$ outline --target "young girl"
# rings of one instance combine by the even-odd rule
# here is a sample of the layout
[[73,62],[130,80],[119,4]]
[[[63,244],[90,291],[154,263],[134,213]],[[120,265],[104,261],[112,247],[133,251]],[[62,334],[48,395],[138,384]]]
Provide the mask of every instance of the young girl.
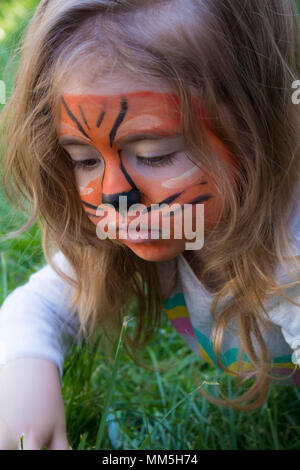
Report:
[[[131,356],[149,340],[159,325],[164,311],[176,329],[200,358],[243,381],[253,378],[251,387],[234,401],[206,397],[218,404],[232,405],[239,409],[254,409],[265,401],[270,380],[277,379],[294,386],[300,385],[300,312],[299,137],[299,107],[292,102],[292,84],[300,75],[299,32],[293,0],[254,0],[250,2],[209,0],[46,0],[40,3],[25,38],[14,92],[2,117],[5,121],[6,154],[4,161],[4,181],[8,196],[22,207],[33,207],[24,231],[38,219],[43,231],[43,247],[48,265],[31,276],[27,284],[16,289],[5,301],[0,311],[0,340],[4,354],[0,393],[0,448],[17,447],[18,435],[27,430],[27,448],[68,448],[60,386],[63,361],[70,339],[89,338],[100,327],[108,337],[119,334],[124,314],[135,308],[134,334],[126,336],[126,347]],[[179,219],[172,213],[169,239],[161,237],[161,225],[156,227],[158,238],[142,228],[137,240],[128,232],[122,239],[120,229],[123,215],[119,197],[126,196],[128,215],[133,204],[143,204],[145,221],[153,204],[191,204],[193,225],[197,222],[196,205],[204,204],[204,246],[200,249],[186,248],[187,236],[174,237]],[[116,229],[116,237],[101,237],[99,207],[102,203],[108,205],[108,227]]]

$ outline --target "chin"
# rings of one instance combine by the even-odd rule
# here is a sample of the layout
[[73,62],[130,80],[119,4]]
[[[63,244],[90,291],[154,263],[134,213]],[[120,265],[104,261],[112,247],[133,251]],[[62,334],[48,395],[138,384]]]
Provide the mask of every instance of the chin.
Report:
[[123,241],[124,244],[139,257],[147,261],[154,262],[165,261],[173,259],[185,250],[185,241],[179,240],[159,240],[161,241],[156,241],[138,244],[130,243],[127,241]]

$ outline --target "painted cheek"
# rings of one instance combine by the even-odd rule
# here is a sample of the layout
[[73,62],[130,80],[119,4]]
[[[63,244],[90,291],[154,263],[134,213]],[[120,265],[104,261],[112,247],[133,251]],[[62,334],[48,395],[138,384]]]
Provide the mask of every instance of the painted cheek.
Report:
[[93,181],[89,182],[87,186],[79,188],[79,192],[81,199],[89,205],[96,207],[101,204],[102,198],[102,186],[101,182],[102,178],[102,175],[94,179]]
[[201,180],[204,175],[204,173],[198,166],[194,165],[189,169],[185,170],[182,174],[176,177],[170,178],[162,182],[162,185],[164,188],[181,189],[185,188],[187,185],[191,185]]
[[140,161],[136,161],[134,158],[126,160],[126,158],[123,159],[123,164],[129,174],[133,175],[136,182],[138,182],[141,187],[147,188],[146,194],[149,196],[158,191],[162,193],[166,196],[170,190],[179,189],[183,189],[187,186],[199,181],[204,174],[197,162],[192,161],[191,157],[183,150],[175,152],[170,161],[163,165],[152,166],[144,164]]
[[[205,130],[208,140],[211,146],[219,157],[223,162],[229,171],[230,175],[230,168],[234,167],[235,169],[239,169],[240,165],[238,160],[236,156],[232,154],[229,150],[217,136],[212,132],[210,124],[210,120],[208,116],[204,112],[198,100],[194,99],[193,101],[196,109],[199,120],[201,124]],[[235,184],[234,178],[232,178],[232,183]],[[213,175],[209,175],[213,178],[214,179]]]

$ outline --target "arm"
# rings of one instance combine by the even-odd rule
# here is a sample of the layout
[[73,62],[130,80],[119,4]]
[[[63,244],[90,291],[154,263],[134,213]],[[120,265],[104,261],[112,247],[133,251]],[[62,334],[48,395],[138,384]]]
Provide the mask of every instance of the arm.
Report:
[[11,450],[20,448],[20,437],[23,433],[23,450],[40,450],[44,445],[50,450],[69,450],[67,438],[65,415],[58,371],[57,367],[53,362],[35,357],[20,357],[11,360],[4,365],[0,366],[0,450]]
[[[60,379],[62,378],[62,368],[64,357],[71,343],[79,339],[77,335],[80,324],[76,312],[68,307],[68,302],[73,288],[66,286],[64,282],[48,264],[46,266],[31,276],[26,284],[15,289],[5,300],[0,310],[0,364],[19,357],[32,356],[47,359],[55,363],[58,367]],[[65,272],[69,272],[67,262],[62,253],[58,252],[53,259],[54,263]]]
[[[73,288],[65,289],[65,283],[55,272],[49,265],[31,276],[27,284],[17,288],[7,297],[0,310],[0,367],[0,449],[18,449],[21,435],[24,432],[24,449],[41,449],[44,445],[51,449],[68,449],[63,401],[61,391],[62,368],[64,357],[70,343],[74,341],[79,328],[79,320],[76,315],[71,317],[74,312],[68,307],[69,296]],[[66,261],[60,252],[54,256],[54,262],[66,273]]]

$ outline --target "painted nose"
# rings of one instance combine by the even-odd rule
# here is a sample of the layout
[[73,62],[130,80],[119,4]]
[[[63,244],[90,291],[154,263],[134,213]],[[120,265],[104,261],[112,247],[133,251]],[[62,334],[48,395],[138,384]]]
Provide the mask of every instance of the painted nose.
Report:
[[119,211],[119,197],[121,196],[126,196],[125,205],[128,213],[129,207],[134,204],[139,204],[141,201],[141,195],[138,189],[137,188],[133,188],[133,189],[127,192],[123,192],[111,194],[102,194],[102,203],[105,204],[105,203],[110,204],[114,207],[116,211]]
[[[110,204],[119,212],[120,203],[119,198],[121,196],[126,196],[125,203],[124,205],[124,197],[121,204],[126,207],[128,212],[130,206],[134,204],[139,204],[141,201],[141,193],[124,167],[119,154],[117,159],[110,159],[106,169],[103,184],[102,203]],[[113,192],[116,188],[123,189],[119,192]]]

